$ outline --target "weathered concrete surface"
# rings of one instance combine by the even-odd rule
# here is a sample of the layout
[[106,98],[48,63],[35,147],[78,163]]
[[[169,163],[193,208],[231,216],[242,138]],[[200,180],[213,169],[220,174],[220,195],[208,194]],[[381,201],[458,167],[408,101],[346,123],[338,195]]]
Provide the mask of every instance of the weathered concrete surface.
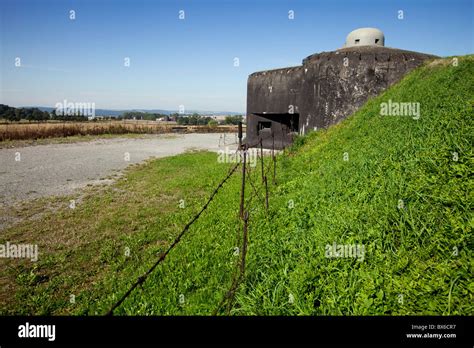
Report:
[[[371,97],[375,96],[398,81],[405,75],[428,59],[437,58],[431,55],[379,46],[359,46],[340,49],[332,52],[324,52],[312,55],[303,60],[303,66],[266,71],[251,74],[248,79],[247,110],[247,141],[252,144],[259,140],[258,128],[259,122],[271,122],[271,129],[274,133],[276,147],[282,147],[291,141],[291,132],[305,133],[316,128],[324,128],[339,122],[353,113]],[[298,127],[288,127],[290,117],[298,119]],[[271,142],[265,141],[264,146],[271,147]]]
[[[288,118],[290,114],[298,115],[297,105],[298,105],[302,79],[302,67],[295,68],[287,68],[255,73],[251,75],[248,80],[247,95],[247,109],[252,115],[252,117],[247,117],[247,139],[251,142],[255,141],[259,138],[258,123],[261,122],[276,121],[271,127],[278,144],[276,144],[278,148],[286,147],[291,140],[291,136],[287,135],[291,132],[291,119],[289,124],[282,119]],[[264,145],[269,148],[272,143],[270,131],[261,134],[264,141]],[[298,118],[294,116],[296,124],[296,129],[299,123]]]
[[311,56],[304,60],[304,65],[306,73],[302,86],[303,96],[300,101],[300,109],[302,110],[301,127],[304,125],[306,131],[315,127],[326,127],[339,122],[353,113],[365,103],[369,98],[377,95],[398,81],[411,70],[422,64],[424,60],[435,57],[420,53],[400,50],[384,47],[366,46],[364,47],[353,47]]
[[279,113],[283,114],[289,112],[289,106],[297,104],[303,76],[302,71],[302,67],[296,67],[294,68],[286,68],[267,71],[251,74],[248,80],[247,92],[248,98],[247,107],[254,113]]

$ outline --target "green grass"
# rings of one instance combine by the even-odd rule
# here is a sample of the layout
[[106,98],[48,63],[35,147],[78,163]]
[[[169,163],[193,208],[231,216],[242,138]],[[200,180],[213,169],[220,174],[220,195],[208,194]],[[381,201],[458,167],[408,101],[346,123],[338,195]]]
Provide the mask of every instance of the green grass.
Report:
[[[443,65],[418,69],[381,96],[370,101],[358,112],[343,123],[328,130],[312,134],[287,156],[282,158],[283,183],[277,188],[271,205],[275,207],[270,224],[263,221],[255,227],[253,249],[259,252],[250,253],[249,275],[243,291],[239,295],[239,308],[234,311],[241,314],[316,314],[339,315],[420,314],[474,314],[473,290],[472,175],[472,129],[474,94],[474,59],[470,55],[457,67]],[[350,259],[329,259],[324,257],[324,246],[334,242],[342,244],[362,243],[366,248],[365,260],[361,262]],[[389,100],[403,102],[420,102],[421,117],[418,121],[409,117],[379,116],[380,103]],[[290,293],[296,298],[292,306],[287,302]],[[290,198],[296,203],[294,209],[287,209]],[[398,209],[398,200],[403,200],[404,209]],[[349,161],[343,161],[344,152],[349,154]],[[458,161],[453,160],[453,152],[458,152]]]
[[[98,298],[121,293],[128,284],[149,266],[159,252],[163,251],[175,237],[178,232],[202,205],[209,194],[227,172],[228,165],[218,164],[216,153],[187,153],[187,154],[150,161],[142,165],[131,166],[115,185],[102,188],[98,193],[96,187],[91,187],[85,192],[74,210],[68,208],[69,200],[79,198],[72,196],[39,200],[25,205],[17,212],[20,218],[25,218],[32,211],[38,214],[42,205],[45,211],[40,219],[29,219],[2,232],[0,243],[37,243],[39,247],[39,260],[36,264],[25,260],[0,259],[2,269],[8,270],[0,278],[2,292],[0,296],[2,313],[19,314],[58,314],[77,313],[85,310],[92,315],[96,313],[92,305]],[[75,296],[75,304],[69,303],[71,294]],[[179,207],[180,200],[184,200],[184,209]],[[125,257],[127,248],[130,256]],[[47,210],[51,205],[54,209]]]
[[[371,100],[355,114],[338,125],[306,136],[278,158],[277,186],[271,186],[269,212],[255,199],[251,205],[246,277],[238,289],[231,315],[474,315],[474,274],[472,219],[474,56],[460,58],[457,68],[445,60],[417,69],[380,96]],[[42,221],[27,221],[4,232],[1,241],[36,241],[44,251],[37,264],[9,261],[8,276],[15,294],[2,308],[4,313],[103,314],[154,261],[198,210],[230,167],[217,162],[217,154],[200,152],[155,160],[131,169],[113,186],[100,193],[87,195],[75,210],[62,209],[46,214]],[[242,227],[238,217],[240,178],[237,173],[217,196],[208,209],[163,263],[117,310],[116,314],[153,315],[209,315],[214,311],[230,286],[237,259],[233,254]],[[422,116],[417,120],[407,116],[379,116],[380,102],[420,102]],[[325,258],[325,246],[334,242],[341,244],[361,244],[365,246],[365,259]],[[262,192],[257,165],[252,177]],[[185,199],[186,209],[178,208],[179,199]],[[75,295],[75,303],[69,303],[71,293]],[[129,258],[123,253],[127,246],[130,250]]]

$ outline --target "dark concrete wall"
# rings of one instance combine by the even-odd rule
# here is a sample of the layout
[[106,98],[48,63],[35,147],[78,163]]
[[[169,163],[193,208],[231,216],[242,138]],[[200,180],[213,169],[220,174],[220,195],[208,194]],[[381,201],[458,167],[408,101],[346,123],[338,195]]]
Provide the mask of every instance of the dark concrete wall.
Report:
[[311,56],[303,61],[304,75],[304,80],[302,84],[302,96],[300,109],[303,116],[300,120],[301,126],[305,128],[305,132],[315,127],[324,128],[339,122],[353,113],[365,103],[369,98],[377,95],[398,81],[411,70],[422,64],[424,60],[435,57],[419,53],[375,46],[367,46],[363,47],[353,47]]
[[247,94],[247,139],[250,144],[258,141],[257,130],[258,121],[264,121],[273,115],[272,129],[275,133],[275,143],[285,146],[292,140],[278,122],[278,118],[292,112],[299,114],[299,131],[305,133],[316,128],[325,128],[340,121],[353,113],[371,97],[377,95],[388,87],[401,79],[409,71],[422,64],[424,60],[436,57],[420,53],[377,46],[363,46],[346,48],[331,52],[325,52],[310,56],[303,60],[303,66],[254,73],[249,76]]
[[[298,108],[301,84],[302,80],[302,67],[294,67],[267,71],[251,74],[248,79],[247,88],[247,138],[251,144],[258,140],[257,131],[257,125],[259,121],[262,122],[274,120],[284,114],[288,114],[291,112],[298,113]],[[286,146],[291,142],[291,137],[286,134],[286,129],[282,128],[278,122],[272,122],[272,128],[279,147]],[[265,146],[270,148],[269,132],[263,135],[264,139],[266,136]]]
[[247,112],[254,113],[289,113],[289,105],[297,105],[302,79],[302,67],[294,67],[288,68],[272,70],[251,74],[248,79],[247,90]]

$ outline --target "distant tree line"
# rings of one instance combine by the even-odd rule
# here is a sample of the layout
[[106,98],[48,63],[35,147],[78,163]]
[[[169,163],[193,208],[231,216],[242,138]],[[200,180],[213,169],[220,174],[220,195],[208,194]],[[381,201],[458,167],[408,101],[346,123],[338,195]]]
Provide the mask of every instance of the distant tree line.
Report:
[[207,125],[212,121],[216,122],[210,117],[208,117],[202,116],[196,113],[195,113],[189,116],[179,116],[177,119],[177,123],[180,125]]
[[241,115],[238,115],[234,116],[226,116],[225,119],[224,123],[226,124],[237,125],[238,123],[243,121],[243,116]]
[[17,122],[22,120],[35,121],[59,120],[68,121],[86,121],[88,120],[87,116],[82,116],[79,111],[76,115],[57,115],[54,109],[51,113],[47,111],[42,111],[37,108],[18,108],[7,106],[9,105],[0,104],[0,119],[5,119],[13,122]]
[[[57,114],[55,108],[50,112],[41,110],[37,108],[17,108],[2,104],[0,104],[0,119],[5,119],[13,122],[17,122],[22,120],[35,121],[60,120],[63,121],[88,121],[88,117],[84,115],[79,111],[74,115]],[[209,116],[204,116],[194,113],[191,115],[184,115],[176,113],[169,115],[157,113],[152,113],[136,111],[128,111],[121,114],[117,119],[125,119],[150,120],[154,121],[158,119],[162,119],[165,121],[174,121],[181,125],[216,125],[219,123],[216,120]],[[223,124],[234,125],[243,120],[243,116],[239,115],[234,116],[226,116]],[[112,117],[101,117],[101,119],[112,119]]]
[[157,119],[162,118],[167,121],[171,118],[169,116],[165,114],[155,113],[142,112],[136,111],[128,111],[123,113],[118,117],[121,119],[126,119],[147,120],[153,120],[153,121]]
[[[217,125],[218,123],[214,118],[207,116],[202,116],[196,113],[189,116],[181,116],[181,115],[177,117],[177,123],[181,125]],[[223,122],[224,124],[233,125],[237,125],[244,118],[240,115],[235,116],[226,116]]]

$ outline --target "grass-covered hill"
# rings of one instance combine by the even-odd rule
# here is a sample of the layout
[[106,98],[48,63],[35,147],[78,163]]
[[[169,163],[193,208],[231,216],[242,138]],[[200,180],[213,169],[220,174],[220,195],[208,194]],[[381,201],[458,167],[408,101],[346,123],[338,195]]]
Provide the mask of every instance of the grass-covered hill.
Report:
[[[340,124],[299,139],[291,149],[278,156],[277,186],[271,185],[269,211],[256,199],[252,200],[249,227],[249,245],[245,278],[238,288],[231,315],[396,315],[417,314],[474,315],[474,237],[472,232],[474,56],[466,56],[454,64],[452,59],[437,60],[415,70],[380,96],[371,100],[355,114]],[[86,196],[75,210],[62,209],[46,214],[41,221],[27,221],[6,231],[1,239],[37,242],[45,252],[36,265],[12,263],[8,277],[2,278],[14,295],[4,307],[6,313],[103,314],[154,261],[158,252],[165,250],[183,226],[196,212],[228,170],[229,165],[218,163],[216,153],[191,153],[152,161],[131,170],[113,186],[101,193]],[[211,315],[230,286],[237,260],[235,249],[242,226],[238,217],[240,178],[236,174],[223,188],[196,224],[143,285],[119,307],[116,314]],[[419,103],[421,117],[380,115],[381,104],[388,101]],[[326,245],[363,245],[364,257],[326,257]],[[252,178],[262,192],[257,165]],[[178,206],[181,198],[187,203],[184,210]],[[123,255],[127,247],[131,256]]]
[[[280,171],[284,176],[283,183],[278,187],[272,204],[275,208],[270,223],[262,221],[254,235],[251,270],[245,289],[239,297],[243,313],[290,314],[474,314],[474,281],[472,193],[473,178],[474,56],[462,60],[457,67],[450,64],[451,60],[436,61],[415,71],[381,96],[371,100],[358,112],[340,125],[301,140],[302,146],[284,159]],[[365,261],[325,258],[323,246],[335,242],[339,244],[363,244],[365,248]],[[389,102],[420,102],[420,118],[403,116],[379,116],[381,103]],[[295,300],[292,306],[288,305],[288,293],[293,293]],[[294,199],[294,210],[288,210],[287,202]]]

